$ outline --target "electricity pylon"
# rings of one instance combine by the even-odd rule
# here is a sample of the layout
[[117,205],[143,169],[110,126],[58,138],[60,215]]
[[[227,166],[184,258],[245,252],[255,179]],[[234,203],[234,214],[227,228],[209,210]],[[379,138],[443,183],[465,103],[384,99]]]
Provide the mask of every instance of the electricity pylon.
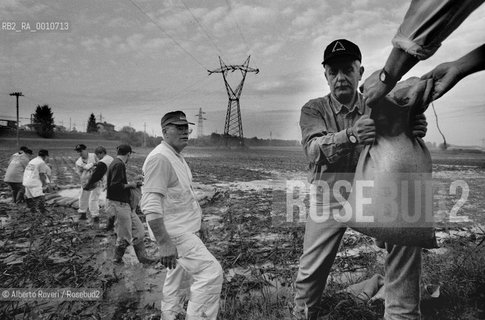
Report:
[[199,138],[201,138],[203,135],[203,120],[208,120],[202,115],[207,114],[201,110],[203,109],[201,107],[197,115],[198,119],[197,136]]
[[[220,67],[221,68],[213,70],[208,70],[209,74],[216,73],[221,73],[223,77],[229,100],[226,114],[224,130],[224,134],[226,141],[226,146],[229,138],[234,135],[239,141],[242,147],[244,144],[244,139],[239,99],[241,95],[245,79],[247,72],[259,73],[259,69],[249,67],[250,55],[242,65],[226,65],[219,55]],[[241,81],[235,90],[232,89],[227,80],[227,75],[229,71],[233,72],[237,70],[241,71],[242,79]]]

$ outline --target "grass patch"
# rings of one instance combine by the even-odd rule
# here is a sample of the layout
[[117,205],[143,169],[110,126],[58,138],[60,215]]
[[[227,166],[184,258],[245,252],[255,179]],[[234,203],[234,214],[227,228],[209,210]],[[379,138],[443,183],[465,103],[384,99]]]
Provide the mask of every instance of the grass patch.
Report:
[[457,240],[447,244],[448,253],[439,255],[427,253],[423,254],[423,283],[428,284],[440,284],[440,297],[436,299],[424,300],[422,303],[422,310],[427,319],[453,320],[468,319],[485,319],[484,307],[485,301],[485,244],[478,245],[480,241],[473,242]]

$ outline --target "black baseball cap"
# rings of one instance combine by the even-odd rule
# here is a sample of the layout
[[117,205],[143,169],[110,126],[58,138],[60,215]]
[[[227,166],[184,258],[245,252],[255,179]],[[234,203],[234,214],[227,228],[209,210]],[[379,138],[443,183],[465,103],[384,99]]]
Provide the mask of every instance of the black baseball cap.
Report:
[[38,156],[44,157],[45,156],[49,156],[49,154],[48,150],[44,149],[40,149],[38,152]]
[[194,123],[188,122],[185,113],[181,111],[173,111],[167,113],[163,116],[161,120],[161,124],[162,128],[170,124],[181,125],[189,124],[194,125]]
[[117,155],[127,155],[129,153],[134,153],[130,145],[126,144],[122,144],[117,147]]
[[75,146],[74,150],[78,152],[83,151],[81,150],[85,150],[87,149],[86,145],[82,144],[79,144]]
[[323,60],[322,64],[325,65],[331,60],[337,57],[345,56],[349,56],[354,58],[357,60],[362,61],[362,57],[361,52],[358,46],[352,42],[348,40],[344,39],[338,39],[331,42],[326,48],[324,52]]

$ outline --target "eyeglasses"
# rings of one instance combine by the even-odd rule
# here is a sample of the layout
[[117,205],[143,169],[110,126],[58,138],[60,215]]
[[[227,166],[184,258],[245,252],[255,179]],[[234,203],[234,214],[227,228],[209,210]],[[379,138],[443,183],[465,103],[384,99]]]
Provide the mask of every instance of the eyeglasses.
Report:
[[189,134],[192,133],[193,130],[191,129],[189,129],[188,125],[178,125],[170,124],[172,125],[168,125],[175,128],[180,132],[185,132],[186,130]]

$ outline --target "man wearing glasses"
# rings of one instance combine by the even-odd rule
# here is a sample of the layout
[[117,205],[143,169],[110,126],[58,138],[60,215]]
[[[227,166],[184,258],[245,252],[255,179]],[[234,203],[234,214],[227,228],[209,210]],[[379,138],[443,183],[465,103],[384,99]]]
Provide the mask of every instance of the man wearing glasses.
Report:
[[142,189],[141,209],[146,216],[148,224],[159,246],[161,257],[161,263],[168,268],[163,288],[163,295],[161,305],[162,319],[167,320],[176,319],[178,314],[184,313],[183,309],[185,292],[184,284],[189,284],[186,278],[192,278],[193,282],[190,286],[190,296],[187,308],[186,319],[216,319],[219,307],[219,300],[223,279],[221,266],[214,256],[210,253],[202,241],[207,234],[201,222],[202,212],[193,192],[191,171],[181,153],[188,143],[189,132],[189,124],[194,124],[187,121],[186,116],[182,111],[173,111],[164,115],[161,121],[162,130],[164,139],[148,156],[143,164],[144,183]]

